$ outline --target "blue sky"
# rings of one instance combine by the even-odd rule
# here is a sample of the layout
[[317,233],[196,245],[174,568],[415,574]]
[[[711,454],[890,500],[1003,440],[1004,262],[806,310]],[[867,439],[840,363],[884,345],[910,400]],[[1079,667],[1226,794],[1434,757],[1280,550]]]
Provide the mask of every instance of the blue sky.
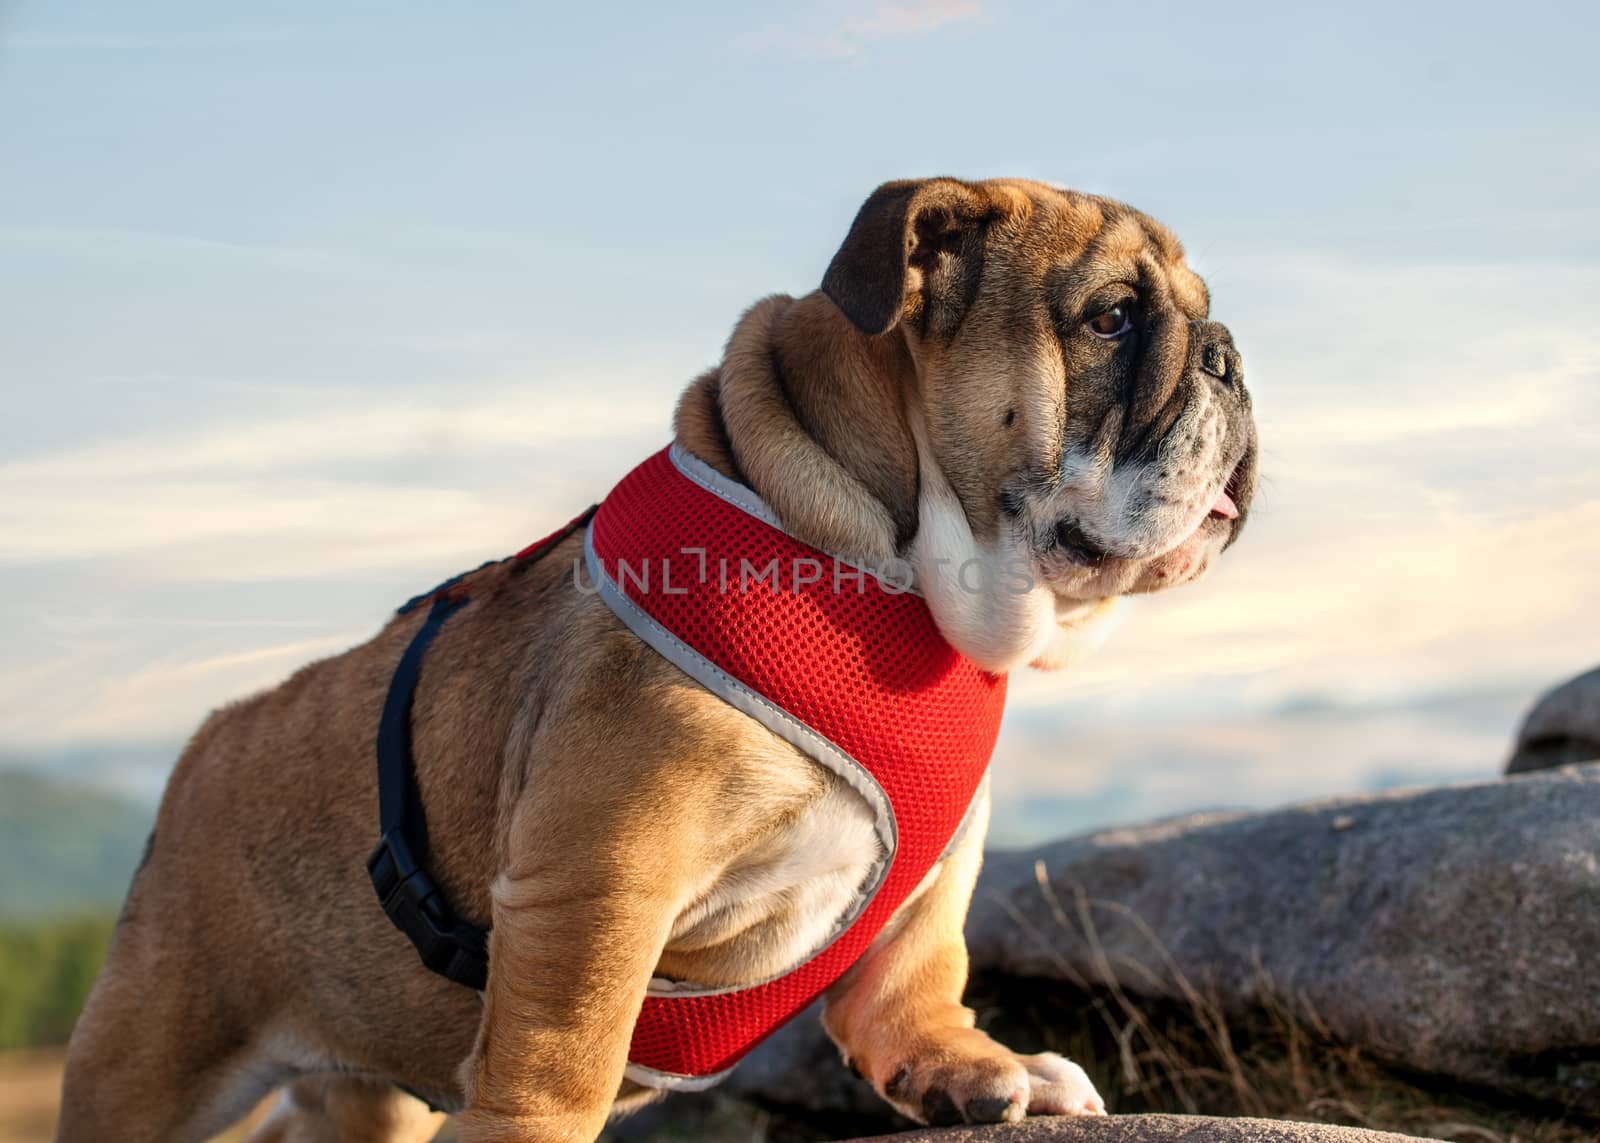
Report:
[[1600,89],[1590,57],[1600,22],[1592,5],[1369,4],[1100,6],[939,0],[798,6],[734,5],[93,4],[62,0],[0,7],[0,660],[0,753],[49,759],[88,749],[119,783],[146,789],[205,710],[363,638],[418,586],[518,546],[589,501],[663,438],[677,389],[715,357],[738,311],[765,292],[811,290],[860,201],[880,180],[921,173],[1038,176],[1127,199],[1175,227],[1242,345],[1261,420],[1267,481],[1247,537],[1202,586],[1135,604],[1107,652],[1067,679],[1019,679],[996,787],[1025,832],[1218,802],[1259,803],[1377,785],[1493,773],[1519,710],[1541,687],[1600,659],[1594,568],[1600,563]]

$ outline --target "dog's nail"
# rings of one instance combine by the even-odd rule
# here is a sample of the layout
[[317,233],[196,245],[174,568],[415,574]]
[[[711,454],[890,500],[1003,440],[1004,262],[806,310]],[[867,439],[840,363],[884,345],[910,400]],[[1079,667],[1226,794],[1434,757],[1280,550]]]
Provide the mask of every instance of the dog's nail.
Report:
[[967,1122],[984,1123],[1000,1122],[1012,1119],[1020,1118],[1021,1105],[1013,1098],[987,1097],[970,1100],[965,1108]]
[[905,1095],[910,1079],[910,1067],[902,1067],[886,1082],[883,1089],[886,1096],[892,1100],[899,1100]]
[[943,1088],[933,1088],[925,1093],[922,1103],[923,1117],[928,1124],[934,1126],[944,1126],[963,1123],[962,1113],[948,1093]]

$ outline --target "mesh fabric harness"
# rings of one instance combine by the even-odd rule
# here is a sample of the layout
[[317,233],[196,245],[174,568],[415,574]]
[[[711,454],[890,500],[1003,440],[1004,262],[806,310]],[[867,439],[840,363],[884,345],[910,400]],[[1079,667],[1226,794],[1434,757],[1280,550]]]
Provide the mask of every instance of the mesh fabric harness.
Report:
[[[983,672],[943,640],[923,599],[790,537],[756,494],[675,448],[655,454],[622,480],[595,512],[585,539],[589,574],[602,599],[635,634],[723,700],[759,721],[849,783],[873,810],[883,851],[850,910],[823,942],[775,978],[728,990],[667,981],[653,984],[634,1026],[627,1075],[648,1086],[698,1088],[714,1082],[765,1037],[799,1013],[853,965],[955,839],[987,772],[1000,722],[1006,679]],[[461,979],[428,959],[428,951],[378,887],[386,909],[436,971]],[[441,924],[461,924],[446,910]]]

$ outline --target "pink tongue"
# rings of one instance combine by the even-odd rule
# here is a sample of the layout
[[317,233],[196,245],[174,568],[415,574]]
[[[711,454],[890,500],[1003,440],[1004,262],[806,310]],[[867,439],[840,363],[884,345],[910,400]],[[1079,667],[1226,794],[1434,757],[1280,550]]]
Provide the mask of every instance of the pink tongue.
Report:
[[1217,500],[1210,509],[1210,515],[1230,519],[1236,519],[1239,513],[1236,504],[1224,489],[1219,495]]

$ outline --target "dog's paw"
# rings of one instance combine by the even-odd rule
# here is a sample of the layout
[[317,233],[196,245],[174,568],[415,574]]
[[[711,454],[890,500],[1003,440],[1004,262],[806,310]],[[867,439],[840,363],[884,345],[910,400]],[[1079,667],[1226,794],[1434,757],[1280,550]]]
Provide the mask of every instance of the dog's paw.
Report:
[[1016,1121],[1028,1114],[1104,1115],[1104,1105],[1082,1068],[1053,1053],[1019,1057],[976,1030],[963,1030],[926,1047],[878,1076],[876,1085],[885,1099],[904,1115],[930,1125]]
[[995,1122],[1019,1120],[1025,1115],[1030,1093],[1030,1075],[1020,1060],[979,1033],[965,1032],[925,1047],[878,1078],[879,1091],[897,1110],[917,1121],[937,1126],[973,1122]]

